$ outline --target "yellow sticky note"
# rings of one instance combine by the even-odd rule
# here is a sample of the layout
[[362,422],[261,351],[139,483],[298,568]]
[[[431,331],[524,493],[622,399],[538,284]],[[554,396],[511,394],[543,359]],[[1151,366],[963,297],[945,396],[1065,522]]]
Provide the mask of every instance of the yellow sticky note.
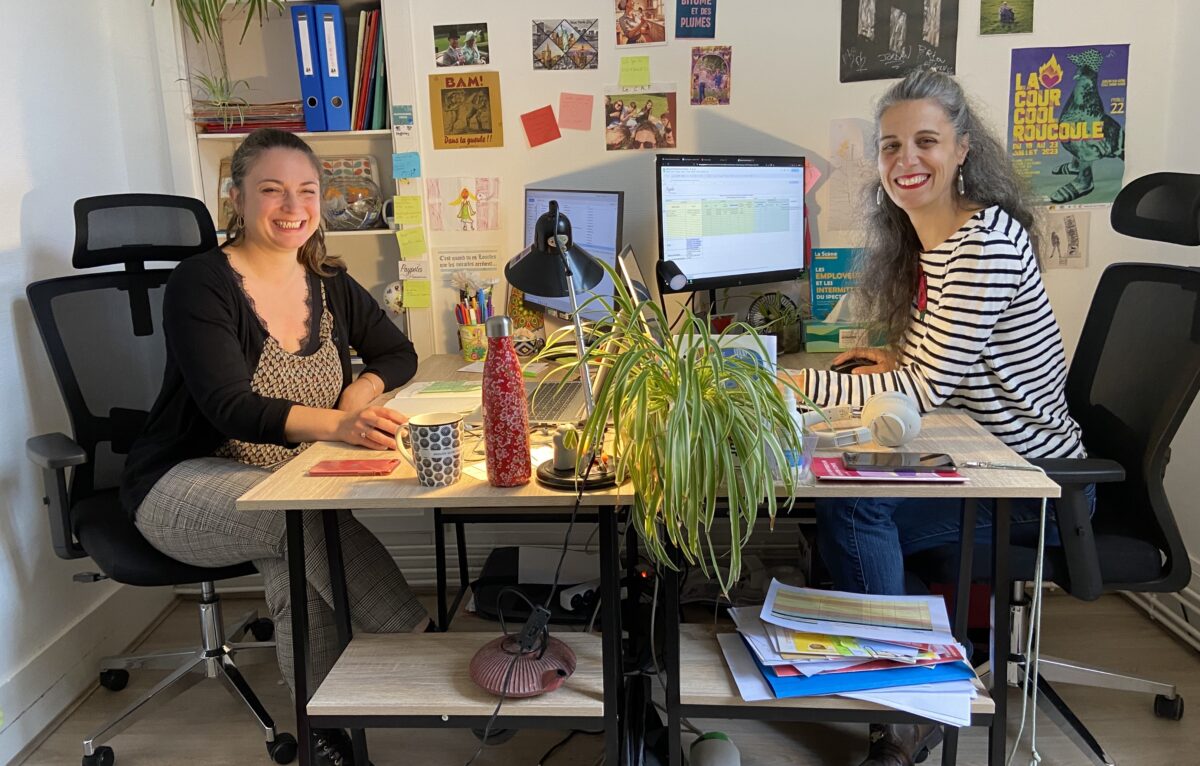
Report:
[[641,87],[650,85],[650,58],[647,54],[639,56],[623,56],[621,60],[618,83],[619,87]]
[[422,224],[422,210],[421,197],[417,195],[394,196],[395,221],[397,225],[407,225],[416,226]]
[[405,308],[431,308],[431,281],[422,279],[408,280],[403,282],[404,296],[404,304]]
[[418,259],[424,257],[428,251],[423,227],[418,226],[400,230],[395,232],[402,259],[407,260]]

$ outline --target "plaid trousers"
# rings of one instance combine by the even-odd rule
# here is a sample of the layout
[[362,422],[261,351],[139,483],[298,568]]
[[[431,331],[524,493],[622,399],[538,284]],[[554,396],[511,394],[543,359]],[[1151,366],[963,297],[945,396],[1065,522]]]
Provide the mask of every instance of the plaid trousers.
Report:
[[[289,688],[293,687],[293,648],[285,514],[280,512],[236,512],[235,500],[270,474],[269,470],[214,456],[183,461],[158,480],[136,512],[136,526],[152,546],[174,559],[195,566],[216,567],[252,561],[264,578],[266,601],[275,625],[279,669]],[[352,621],[356,629],[368,633],[410,632],[428,616],[382,543],[346,510],[337,513]],[[316,688],[332,667],[338,655],[322,511],[303,512],[309,627],[310,689]]]

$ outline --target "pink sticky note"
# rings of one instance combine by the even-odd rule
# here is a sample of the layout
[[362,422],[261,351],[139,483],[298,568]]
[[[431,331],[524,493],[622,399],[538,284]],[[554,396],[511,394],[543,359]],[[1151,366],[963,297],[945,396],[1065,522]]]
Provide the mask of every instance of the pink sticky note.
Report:
[[813,187],[821,177],[821,172],[815,165],[807,164],[805,166],[805,193],[810,192]]
[[590,94],[582,94],[563,92],[560,94],[559,115],[559,127],[565,129],[582,130],[586,131],[591,129],[592,115],[594,96]]
[[530,146],[535,147],[553,140],[559,139],[561,135],[552,107],[548,105],[521,115],[521,118]]

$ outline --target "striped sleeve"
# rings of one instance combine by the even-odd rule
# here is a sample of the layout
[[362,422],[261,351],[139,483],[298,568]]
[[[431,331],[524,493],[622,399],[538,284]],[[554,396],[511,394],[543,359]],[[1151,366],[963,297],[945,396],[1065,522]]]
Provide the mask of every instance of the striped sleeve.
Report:
[[885,391],[901,391],[915,397],[922,412],[927,412],[944,404],[977,369],[1000,317],[1013,303],[1022,279],[1025,257],[1033,257],[1026,241],[1022,251],[1012,239],[1000,232],[983,228],[969,231],[954,244],[931,254],[947,256],[942,277],[928,279],[929,294],[937,293],[938,308],[922,316],[915,315],[905,340],[904,362],[896,371],[863,375],[840,374],[821,370],[810,370],[805,377],[806,394],[821,407],[845,404],[860,406],[872,395]]

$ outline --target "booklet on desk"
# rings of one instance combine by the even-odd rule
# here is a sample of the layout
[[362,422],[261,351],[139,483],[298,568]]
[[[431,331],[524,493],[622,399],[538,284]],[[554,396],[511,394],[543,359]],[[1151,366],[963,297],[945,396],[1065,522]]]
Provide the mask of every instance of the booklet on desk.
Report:
[[815,457],[813,461],[812,470],[817,479],[832,481],[862,481],[960,483],[968,481],[968,477],[964,476],[956,471],[922,472],[900,471],[859,471],[846,468],[841,457]]

